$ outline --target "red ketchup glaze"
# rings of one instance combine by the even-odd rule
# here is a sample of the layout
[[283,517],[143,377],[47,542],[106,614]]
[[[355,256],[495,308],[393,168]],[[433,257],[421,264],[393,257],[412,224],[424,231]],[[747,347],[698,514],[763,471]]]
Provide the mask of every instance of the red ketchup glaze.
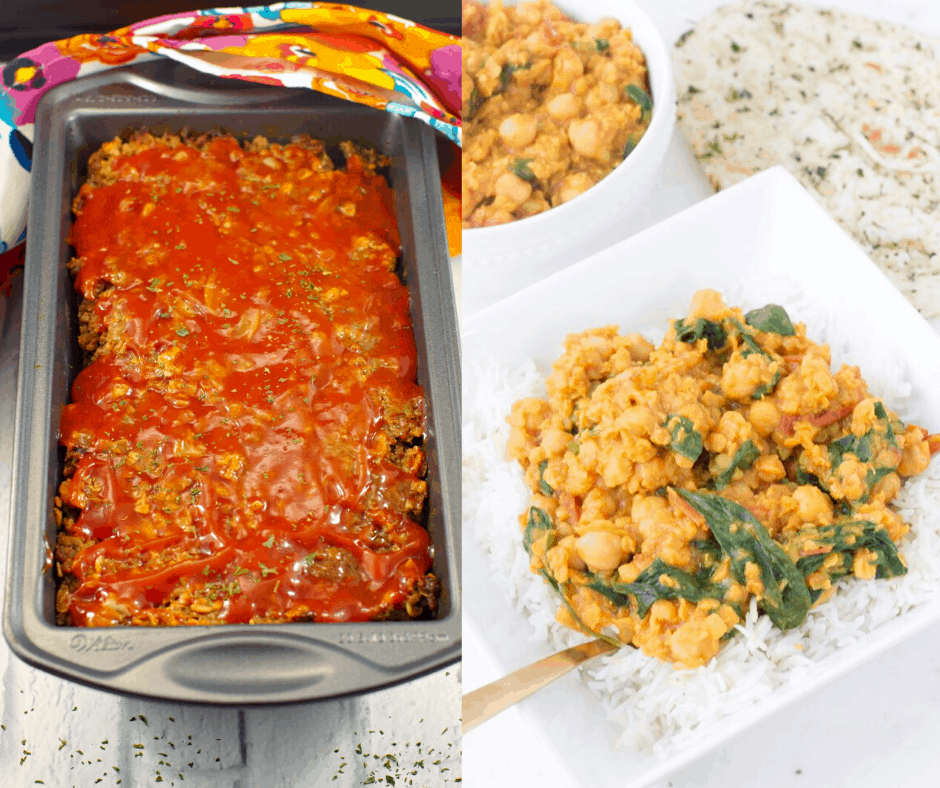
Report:
[[[400,247],[389,187],[352,156],[345,172],[324,168],[317,153],[296,146],[249,153],[230,138],[218,138],[202,151],[158,143],[111,160],[116,183],[82,190],[70,239],[82,263],[74,284],[107,328],[107,350],[79,374],[60,422],[61,444],[84,451],[62,499],[82,510],[71,532],[96,541],[75,555],[72,571],[81,584],[69,597],[72,623],[96,627],[147,615],[178,594],[215,606],[221,621],[242,623],[257,617],[362,622],[400,604],[431,566],[429,534],[406,513],[403,501],[424,483],[389,460],[388,449],[395,441],[424,434],[424,395],[416,380],[416,355],[406,289],[391,269]],[[318,569],[339,548],[356,561],[337,573]]]

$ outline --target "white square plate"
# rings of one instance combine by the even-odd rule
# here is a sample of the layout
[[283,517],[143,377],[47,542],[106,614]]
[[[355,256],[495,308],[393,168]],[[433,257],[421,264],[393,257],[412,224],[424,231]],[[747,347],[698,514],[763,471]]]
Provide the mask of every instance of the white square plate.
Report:
[[[781,277],[798,280],[806,298],[827,304],[840,323],[859,327],[850,350],[888,353],[913,391],[906,402],[906,417],[935,433],[940,427],[940,373],[940,337],[827,214],[786,171],[777,166],[715,196],[638,235],[538,283],[477,314],[466,322],[462,339],[464,404],[475,401],[474,367],[496,365],[514,368],[530,357],[546,369],[559,354],[566,334],[614,322],[625,331],[644,330],[685,314],[692,294],[700,289],[735,290],[742,278],[774,281]],[[619,731],[605,721],[602,707],[580,683],[566,681],[541,691],[520,707],[527,720],[540,732],[579,786],[616,785],[639,788],[683,766],[768,715],[940,619],[940,602],[927,602],[840,650],[804,673],[799,684],[785,685],[754,705],[674,748],[667,745],[655,755],[612,747]],[[491,569],[481,547],[468,531],[463,550],[465,623],[483,636],[494,660],[505,674],[552,652],[548,644],[529,641],[530,625],[491,581]],[[506,512],[507,528],[515,528],[518,512]]]

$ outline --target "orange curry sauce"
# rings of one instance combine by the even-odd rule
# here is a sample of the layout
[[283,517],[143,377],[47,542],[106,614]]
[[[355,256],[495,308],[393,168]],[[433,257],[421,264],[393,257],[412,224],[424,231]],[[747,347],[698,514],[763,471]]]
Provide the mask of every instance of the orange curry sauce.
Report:
[[[346,171],[334,170],[322,152],[308,146],[276,146],[252,153],[225,136],[198,147],[161,142],[111,159],[114,184],[82,188],[70,241],[82,262],[74,283],[106,328],[105,349],[79,375],[61,421],[61,444],[84,452],[61,498],[82,511],[69,533],[97,541],[78,552],[71,568],[80,585],[68,598],[72,624],[178,623],[157,612],[173,595],[214,603],[218,621],[283,620],[364,621],[398,606],[431,565],[429,536],[404,501],[427,494],[419,465],[389,461],[392,443],[424,435],[424,395],[416,380],[416,358],[407,291],[393,270],[400,244],[392,207],[393,194],[381,177],[368,173],[358,155],[349,156]],[[338,548],[348,559],[326,573],[316,571],[321,558],[335,557]]]

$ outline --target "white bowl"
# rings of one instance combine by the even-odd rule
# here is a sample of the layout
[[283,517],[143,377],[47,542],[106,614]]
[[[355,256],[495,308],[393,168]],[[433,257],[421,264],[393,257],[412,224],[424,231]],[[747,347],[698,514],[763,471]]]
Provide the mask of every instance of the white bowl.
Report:
[[[607,17],[614,18],[632,31],[633,38],[646,57],[653,101],[652,122],[633,152],[604,179],[576,198],[541,214],[498,226],[463,230],[463,296],[465,301],[480,306],[493,302],[620,240],[622,236],[617,229],[623,218],[642,203],[655,185],[674,128],[676,98],[668,47],[646,13],[632,0],[552,0],[555,5],[575,20],[591,23]],[[505,0],[506,5],[515,4],[515,0]]]
[[[529,498],[519,467],[515,481],[489,459],[506,457],[490,425],[503,417],[478,414],[509,411],[491,395],[497,382],[532,358],[544,373],[558,356],[567,333],[618,323],[622,332],[664,330],[668,319],[684,316],[693,292],[705,287],[751,295],[739,304],[749,308],[773,301],[785,307],[794,321],[806,321],[817,340],[825,329],[836,363],[857,364],[874,391],[932,433],[940,430],[940,338],[859,247],[791,175],[779,165],[754,176],[465,320],[461,340],[463,375],[463,502],[464,634],[473,633],[501,676],[562,648],[544,641],[545,618],[531,613],[534,588],[552,595],[521,555],[514,571],[494,577],[496,556],[508,556],[506,541],[520,538],[517,517]],[[720,684],[721,654],[715,663],[695,671],[665,670],[669,678],[661,682],[676,703],[669,716],[696,711],[699,726],[679,737],[668,718],[651,724],[648,708],[638,705],[631,728],[655,743],[652,750],[628,744],[618,749],[612,745],[624,728],[606,720],[602,702],[574,677],[559,680],[518,707],[568,772],[556,784],[629,788],[666,784],[665,776],[719,745],[729,744],[768,716],[799,700],[788,718],[796,728],[802,719],[836,720],[822,701],[821,687],[892,646],[940,625],[940,597],[936,590],[940,510],[916,503],[921,519],[902,548],[911,572],[904,579],[863,581],[882,584],[883,601],[867,608],[863,583],[841,587],[831,602],[812,611],[805,625],[791,632],[793,650],[782,668],[769,667],[785,653],[784,646],[737,637],[725,646],[749,652],[748,665],[737,677],[756,692],[749,699]],[[479,749],[476,731],[463,742],[463,774],[499,773],[498,785],[526,785],[523,735],[511,737],[517,746],[497,761],[492,751]],[[857,613],[834,615],[832,608],[854,593],[859,605],[858,622],[866,631],[856,635],[836,623],[854,619]],[[802,781],[779,769],[748,782],[754,785],[795,785]],[[508,591],[520,573],[530,585],[521,600],[511,602]],[[634,701],[638,691],[611,678],[607,690]],[[869,715],[883,737],[890,738],[887,713]],[[506,507],[507,487],[521,495],[521,508]],[[841,729],[829,733],[834,751],[842,751]],[[851,774],[845,782],[803,781],[806,785],[853,785]],[[882,758],[902,757],[903,738]],[[590,671],[627,654],[600,657]],[[926,785],[935,783],[890,781],[891,785]],[[786,724],[759,730],[784,732]]]

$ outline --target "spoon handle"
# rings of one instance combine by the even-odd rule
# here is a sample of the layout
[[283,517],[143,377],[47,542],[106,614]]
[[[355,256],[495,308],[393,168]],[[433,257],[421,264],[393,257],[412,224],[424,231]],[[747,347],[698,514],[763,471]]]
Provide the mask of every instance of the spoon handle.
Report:
[[462,729],[464,734],[478,725],[518,702],[567,673],[585,661],[618,649],[615,645],[601,639],[574,646],[519,669],[499,680],[464,695],[462,702]]

